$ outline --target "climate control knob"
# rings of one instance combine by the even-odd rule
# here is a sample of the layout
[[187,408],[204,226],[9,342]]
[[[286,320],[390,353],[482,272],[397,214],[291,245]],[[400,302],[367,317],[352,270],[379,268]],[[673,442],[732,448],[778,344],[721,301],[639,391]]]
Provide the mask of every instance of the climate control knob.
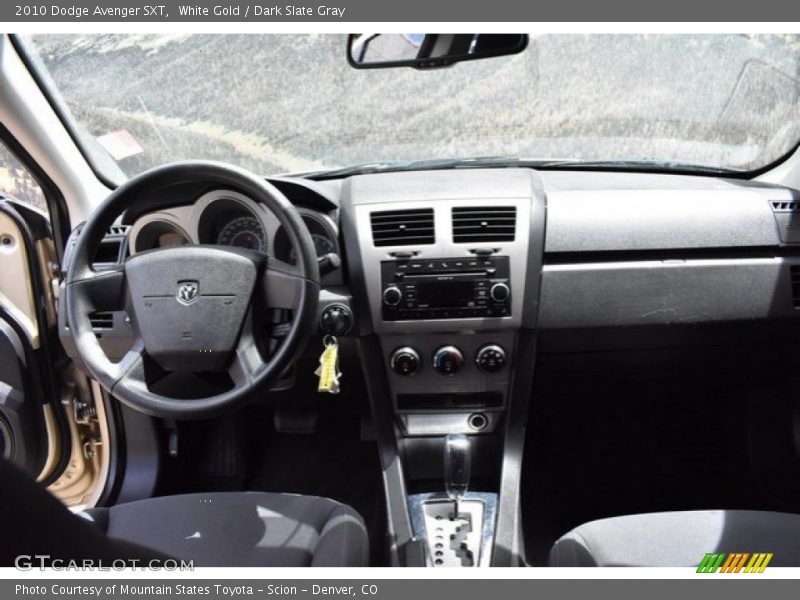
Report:
[[395,306],[399,304],[402,299],[402,292],[397,286],[391,286],[386,288],[383,292],[383,301],[385,305],[391,306]]
[[500,346],[496,344],[486,344],[478,349],[475,358],[475,363],[481,371],[488,373],[495,373],[501,370],[506,365],[507,357],[505,350]]
[[495,283],[490,289],[490,297],[494,300],[498,302],[505,302],[509,298],[510,294],[510,288],[504,283]]
[[457,347],[450,345],[440,347],[434,354],[433,361],[433,367],[439,374],[452,376],[464,365],[464,357],[461,351]]
[[403,347],[395,349],[390,358],[390,368],[397,374],[403,376],[407,376],[415,374],[418,370],[420,365],[420,361],[419,354],[412,347]]

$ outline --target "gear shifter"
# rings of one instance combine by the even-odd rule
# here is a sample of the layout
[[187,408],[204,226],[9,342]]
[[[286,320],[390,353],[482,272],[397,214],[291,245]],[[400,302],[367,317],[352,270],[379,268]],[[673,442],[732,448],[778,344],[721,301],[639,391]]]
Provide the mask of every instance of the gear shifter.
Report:
[[470,442],[467,436],[463,434],[448,434],[445,439],[444,456],[444,469],[445,491],[454,504],[453,518],[458,518],[459,512],[459,502],[465,495],[468,489],[471,471],[471,451]]
[[435,567],[465,567],[488,566],[491,560],[494,537],[498,494],[493,492],[471,491],[467,496],[471,474],[471,447],[473,438],[463,434],[449,434],[444,439],[444,480],[446,496],[439,491],[422,492],[409,496],[409,510],[416,538],[425,541],[426,553],[426,564]]

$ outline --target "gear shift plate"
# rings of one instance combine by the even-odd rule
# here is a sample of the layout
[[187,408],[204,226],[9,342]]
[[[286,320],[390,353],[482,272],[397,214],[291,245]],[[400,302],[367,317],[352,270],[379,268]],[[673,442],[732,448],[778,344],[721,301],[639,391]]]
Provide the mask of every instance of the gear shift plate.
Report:
[[458,515],[455,514],[455,502],[451,500],[432,500],[423,504],[422,508],[431,563],[435,566],[473,567],[479,564],[483,523],[484,505],[481,500],[461,500],[458,504]]
[[497,503],[497,495],[493,493],[477,492],[468,492],[459,502],[459,516],[451,521],[455,503],[440,492],[409,495],[409,506],[415,538],[424,541],[427,548],[428,566],[437,566],[463,567],[489,566],[493,545]]

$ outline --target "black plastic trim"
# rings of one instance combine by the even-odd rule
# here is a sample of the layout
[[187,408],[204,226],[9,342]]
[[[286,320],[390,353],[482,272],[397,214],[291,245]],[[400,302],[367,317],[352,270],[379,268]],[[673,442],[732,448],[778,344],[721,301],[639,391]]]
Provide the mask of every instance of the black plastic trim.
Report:
[[540,177],[532,177],[533,190],[529,236],[525,294],[522,327],[517,336],[514,353],[514,366],[506,412],[497,518],[492,566],[522,566],[526,563],[521,518],[521,471],[534,375],[537,353],[538,331],[547,212],[546,195],[542,189]]
[[[124,478],[126,463],[125,438],[125,426],[122,420],[120,407],[119,403],[114,401],[106,391],[101,388],[102,400],[108,426],[109,461],[108,472],[103,490],[97,502],[97,506],[111,506],[115,504],[120,492]],[[87,377],[90,387],[92,382]]]
[[[23,392],[27,393],[32,392],[34,396],[32,399],[40,409],[44,404],[43,396],[44,392],[40,384],[40,380],[36,378],[34,374],[38,361],[35,349],[33,348],[23,327],[13,315],[0,306],[0,319],[7,324],[16,335],[21,345],[24,354],[23,387]],[[38,421],[39,451],[42,443],[46,444],[47,434],[44,416],[40,411]],[[36,478],[46,462],[47,453],[45,445],[45,451],[38,453],[33,469],[36,473],[28,473]],[[0,414],[9,431],[13,435],[14,429],[12,424]]]
[[666,249],[660,250],[635,250],[591,251],[553,252],[544,254],[544,265],[552,265],[628,262],[639,261],[696,260],[769,258],[782,257],[795,257],[800,256],[800,247],[782,246],[752,246],[746,247]]
[[348,279],[353,296],[356,331],[358,335],[367,335],[374,332],[371,320],[369,303],[363,264],[359,244],[359,234],[355,219],[355,213],[350,196],[351,179],[346,179],[342,191],[342,200],[339,218],[340,234],[344,242],[345,257]]
[[537,349],[537,335],[535,331],[523,329],[518,334],[514,352],[517,367],[514,370],[506,417],[506,425],[502,455],[503,459],[502,465],[494,545],[491,566],[516,567],[525,566],[526,562],[521,519],[521,471],[533,384]]
[[413,532],[407,504],[407,494],[404,474],[398,442],[399,434],[394,424],[393,407],[383,362],[383,356],[378,336],[370,335],[358,339],[359,353],[363,362],[363,371],[373,420],[376,430],[376,437],[383,478],[387,509],[387,533],[390,550],[390,566],[406,566],[402,562],[407,544],[413,541]]
[[108,427],[113,450],[109,467],[109,476],[98,504],[100,506],[108,506],[152,497],[154,493],[160,473],[160,463],[161,449],[155,427],[155,419],[127,407],[114,399],[106,390],[102,389],[102,396],[107,415],[113,415],[114,428]]
[[348,179],[343,190],[340,217],[340,230],[349,264],[348,272],[353,299],[353,309],[356,325],[355,330],[363,363],[362,367],[377,438],[378,450],[383,473],[383,480],[386,499],[388,531],[390,550],[390,563],[394,566],[402,565],[406,557],[406,545],[414,539],[408,509],[405,481],[398,443],[398,433],[395,425],[392,402],[379,340],[373,333],[371,322],[362,260],[358,245],[358,238],[353,208],[350,200]]
[[538,322],[542,272],[547,225],[547,197],[543,187],[541,178],[535,173],[531,173],[531,184],[532,188],[531,201],[531,211],[529,227],[527,258],[527,267],[525,283],[522,323],[523,328],[536,329]]

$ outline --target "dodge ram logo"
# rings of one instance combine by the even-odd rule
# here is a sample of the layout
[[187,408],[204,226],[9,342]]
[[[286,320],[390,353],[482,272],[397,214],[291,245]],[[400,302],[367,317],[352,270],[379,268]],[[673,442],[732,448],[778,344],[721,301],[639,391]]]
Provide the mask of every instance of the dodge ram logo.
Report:
[[188,305],[194,302],[198,297],[199,286],[197,281],[182,281],[178,283],[178,290],[176,296],[178,302],[184,305]]

